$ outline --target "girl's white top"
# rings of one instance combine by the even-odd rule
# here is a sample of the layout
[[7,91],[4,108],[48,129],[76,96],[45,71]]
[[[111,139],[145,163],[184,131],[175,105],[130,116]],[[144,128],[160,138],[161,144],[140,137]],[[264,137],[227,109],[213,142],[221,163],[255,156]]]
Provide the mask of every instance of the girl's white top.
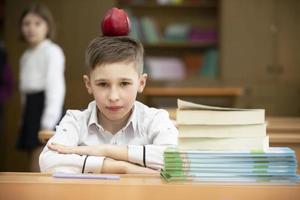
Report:
[[53,129],[59,120],[62,114],[65,94],[65,80],[64,76],[65,64],[65,57],[63,52],[61,48],[50,40],[46,39],[37,46],[36,47],[27,49],[23,54],[20,60],[20,85],[19,85],[22,97],[22,103],[24,104],[26,100],[26,94],[44,91],[45,93],[45,105],[42,116],[41,121],[41,128],[46,129]]

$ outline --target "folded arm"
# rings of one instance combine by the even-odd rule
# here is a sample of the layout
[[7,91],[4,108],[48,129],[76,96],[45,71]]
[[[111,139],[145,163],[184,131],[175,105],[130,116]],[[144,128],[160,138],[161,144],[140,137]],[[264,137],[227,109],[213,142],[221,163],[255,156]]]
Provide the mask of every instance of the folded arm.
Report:
[[[43,165],[41,161],[41,171],[51,172],[60,171],[66,172],[81,173],[115,173],[119,174],[128,173],[158,173],[157,171],[147,168],[128,162],[124,159],[122,159],[120,155],[127,153],[126,147],[124,148],[120,146],[111,146],[109,149],[109,145],[89,146],[74,146],[54,145],[49,143],[41,156],[41,160],[47,160],[49,165]],[[101,150],[107,152],[106,150],[113,152],[106,155],[103,151],[102,153]],[[114,155],[118,155],[114,159]],[[107,148],[105,151],[103,147]],[[95,149],[99,149],[96,152]]]
[[[127,151],[126,147],[122,148],[123,147],[107,148],[112,146],[106,145],[99,145],[98,148],[92,148],[89,146],[78,146],[79,142],[79,133],[82,132],[77,125],[76,121],[74,119],[73,113],[68,111],[66,115],[62,120],[60,124],[56,129],[56,133],[48,142],[40,156],[40,168],[42,172],[57,172],[82,173],[157,173],[157,172],[137,165],[132,163],[127,162]],[[62,145],[52,145],[54,144],[64,144]],[[88,151],[92,149],[92,152]]]
[[152,136],[153,140],[152,144],[144,145],[117,145],[105,144],[90,146],[68,146],[52,143],[48,143],[48,148],[54,151],[58,152],[62,154],[73,154],[95,156],[100,156],[110,158],[117,161],[123,161],[132,163],[137,164],[141,166],[150,168],[155,169],[163,169],[163,152],[168,146],[172,146],[177,144],[177,140],[178,132],[176,128],[173,124],[168,118],[163,120],[160,118],[155,118],[160,122],[153,122],[153,126],[149,127],[150,134],[148,135]]
[[[80,173],[82,172],[85,156],[80,155],[76,154],[61,154],[48,148],[46,145],[39,157],[40,168],[42,172],[57,172],[55,171],[66,172]],[[48,141],[48,144],[53,143],[58,143],[63,144],[70,147],[74,146],[78,146],[81,129],[78,125],[77,120],[82,120],[75,117],[76,112],[72,111],[68,111],[60,123],[60,125],[56,127],[56,132],[54,136]],[[85,167],[86,171],[89,171],[95,173],[101,173],[101,168],[103,164],[104,157],[100,156],[90,156],[86,161]]]

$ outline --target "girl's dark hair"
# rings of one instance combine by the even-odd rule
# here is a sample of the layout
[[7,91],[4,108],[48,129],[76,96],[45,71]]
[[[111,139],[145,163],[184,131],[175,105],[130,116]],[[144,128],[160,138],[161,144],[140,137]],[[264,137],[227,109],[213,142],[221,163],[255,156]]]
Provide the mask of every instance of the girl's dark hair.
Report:
[[24,35],[23,37],[22,31],[21,29],[23,20],[27,14],[31,13],[39,16],[46,21],[46,22],[48,26],[48,32],[46,36],[48,38],[52,40],[54,39],[55,33],[55,25],[53,17],[48,7],[43,4],[39,3],[36,2],[31,4],[23,10],[19,20],[20,36],[21,40],[25,40]]

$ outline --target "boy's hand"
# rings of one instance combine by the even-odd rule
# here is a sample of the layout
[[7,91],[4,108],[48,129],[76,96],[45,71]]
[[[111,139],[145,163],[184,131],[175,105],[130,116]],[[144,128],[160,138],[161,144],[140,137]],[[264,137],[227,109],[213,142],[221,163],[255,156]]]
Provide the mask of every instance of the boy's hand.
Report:
[[159,171],[158,171],[140,166],[125,161],[121,161],[115,160],[108,158],[106,158],[103,163],[101,173],[105,173],[122,174],[155,174],[159,175]]
[[77,154],[82,155],[99,156],[106,156],[106,145],[88,146],[67,146],[54,143],[49,143],[47,146],[49,149],[57,152],[63,154]]

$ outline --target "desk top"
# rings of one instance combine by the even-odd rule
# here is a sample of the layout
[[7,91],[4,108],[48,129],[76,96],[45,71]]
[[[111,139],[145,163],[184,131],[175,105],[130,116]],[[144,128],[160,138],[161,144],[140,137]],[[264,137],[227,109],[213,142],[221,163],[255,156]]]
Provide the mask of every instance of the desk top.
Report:
[[60,198],[76,200],[77,199],[98,199],[101,197],[104,199],[118,199],[127,200],[141,199],[145,200],[164,199],[170,199],[175,200],[188,198],[190,200],[202,198],[201,199],[217,200],[222,199],[265,200],[269,199],[276,200],[293,200],[300,199],[300,184],[294,185],[259,185],[219,184],[214,184],[185,182],[177,182],[167,183],[157,175],[121,175],[121,180],[93,180],[71,179],[63,179],[53,178],[50,174],[34,173],[0,173],[0,199],[19,199],[28,200],[42,199],[44,200],[51,199],[51,200]]

